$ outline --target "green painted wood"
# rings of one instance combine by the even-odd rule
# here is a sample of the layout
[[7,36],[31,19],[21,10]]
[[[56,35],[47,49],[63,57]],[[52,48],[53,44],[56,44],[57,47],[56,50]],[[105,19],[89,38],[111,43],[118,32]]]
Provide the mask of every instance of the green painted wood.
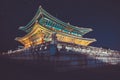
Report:
[[[44,26],[44,25],[50,28],[51,27],[55,28],[57,30],[62,30],[67,33],[70,33],[70,31],[65,29],[67,28],[65,27],[69,27],[73,29],[72,33],[74,34],[72,35],[76,35],[81,36],[91,31],[91,29],[89,28],[79,28],[76,26],[71,25],[64,22],[58,19],[50,14],[41,7],[42,8],[39,8],[36,14],[32,20],[25,26],[24,27],[20,27],[19,29],[24,31],[28,33],[29,32],[30,32],[32,28],[31,29],[32,26],[36,21],[37,20],[39,19],[39,21],[38,21],[40,25]],[[42,18],[41,16],[42,14]]]

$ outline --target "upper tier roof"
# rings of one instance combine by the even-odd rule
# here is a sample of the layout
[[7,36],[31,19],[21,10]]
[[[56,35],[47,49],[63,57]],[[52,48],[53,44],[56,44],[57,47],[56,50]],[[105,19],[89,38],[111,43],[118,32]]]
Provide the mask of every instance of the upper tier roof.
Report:
[[66,28],[69,28],[73,30],[71,31],[70,32],[74,31],[72,32],[78,32],[76,33],[81,35],[81,36],[93,30],[90,28],[86,28],[74,26],[70,24],[64,22],[58,19],[50,14],[46,11],[40,6],[36,14],[32,20],[25,26],[19,27],[19,29],[25,31],[26,32],[30,32],[32,28],[32,25],[41,18],[44,17],[54,22],[63,26],[64,28],[62,29],[66,29],[69,30]]

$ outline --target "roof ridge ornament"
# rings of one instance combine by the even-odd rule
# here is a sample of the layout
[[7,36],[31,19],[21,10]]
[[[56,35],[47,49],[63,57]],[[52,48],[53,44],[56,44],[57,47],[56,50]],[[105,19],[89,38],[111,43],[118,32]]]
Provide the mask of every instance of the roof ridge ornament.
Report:
[[39,12],[40,15],[43,14],[42,10],[42,6],[41,5],[39,6],[40,14]]
[[42,8],[41,4],[39,7],[40,8]]

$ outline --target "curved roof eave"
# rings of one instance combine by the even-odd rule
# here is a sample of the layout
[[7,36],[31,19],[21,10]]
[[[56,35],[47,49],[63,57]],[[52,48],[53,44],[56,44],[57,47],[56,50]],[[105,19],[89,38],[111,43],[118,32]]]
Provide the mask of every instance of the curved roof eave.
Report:
[[24,31],[27,32],[27,31],[36,21],[39,17],[40,15],[40,9],[38,9],[35,15],[31,21],[25,26],[19,27],[19,29]]
[[[79,33],[83,33],[81,34],[83,35],[93,30],[90,28],[86,28],[74,26],[70,24],[68,24],[58,19],[50,14],[46,11],[40,6],[37,11],[35,15],[31,21],[25,26],[19,27],[19,29],[25,31],[25,32],[29,32],[31,28],[31,27],[36,21],[40,16],[40,14],[42,14],[47,17],[53,20],[54,21],[59,23],[60,24],[64,25],[65,26],[69,26],[74,29],[78,31]],[[82,32],[83,31],[85,32]]]

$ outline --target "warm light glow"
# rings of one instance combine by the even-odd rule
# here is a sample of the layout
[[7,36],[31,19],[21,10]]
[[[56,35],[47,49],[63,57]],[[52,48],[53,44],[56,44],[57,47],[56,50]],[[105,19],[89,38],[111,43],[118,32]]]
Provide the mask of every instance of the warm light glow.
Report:
[[71,43],[82,45],[86,46],[93,42],[94,41],[86,40],[85,40],[81,38],[82,39],[78,38],[80,39],[74,37],[70,37],[59,34],[56,35],[58,40],[59,41]]
[[[16,38],[16,40],[22,43],[25,47],[26,48],[34,45],[38,45],[44,42],[45,41],[51,41],[52,39],[51,40],[51,36],[53,32],[53,31],[46,28],[42,26],[38,23],[35,23],[33,26],[32,30],[26,35],[25,36],[20,38]],[[93,42],[95,41],[93,40],[91,40],[80,37],[80,38],[75,36],[63,33],[58,31],[59,32],[56,31],[57,34],[56,35],[58,41],[72,43],[81,45],[86,46]]]

